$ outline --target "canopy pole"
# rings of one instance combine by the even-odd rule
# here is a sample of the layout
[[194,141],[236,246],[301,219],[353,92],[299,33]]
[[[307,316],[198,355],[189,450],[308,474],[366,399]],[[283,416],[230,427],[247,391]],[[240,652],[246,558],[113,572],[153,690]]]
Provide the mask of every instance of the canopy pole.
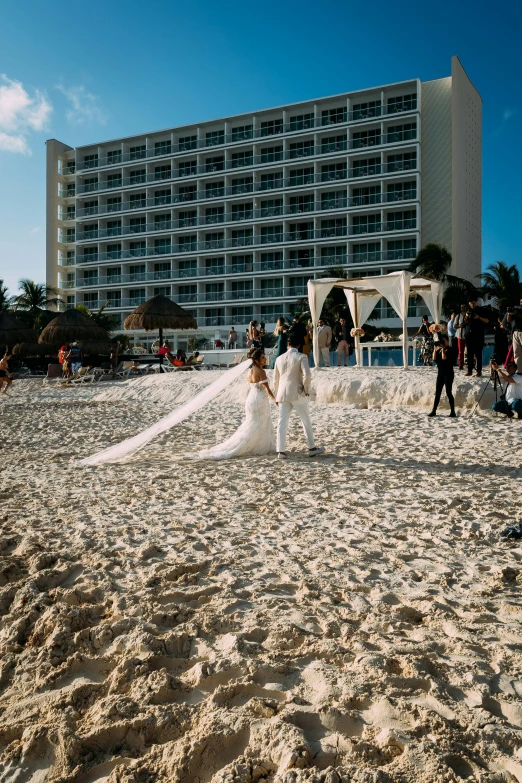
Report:
[[[363,364],[362,359],[362,354],[360,342],[360,337],[356,330],[355,339],[356,365],[357,368],[362,368]],[[358,298],[358,292],[354,289],[354,326],[357,331],[359,328]]]

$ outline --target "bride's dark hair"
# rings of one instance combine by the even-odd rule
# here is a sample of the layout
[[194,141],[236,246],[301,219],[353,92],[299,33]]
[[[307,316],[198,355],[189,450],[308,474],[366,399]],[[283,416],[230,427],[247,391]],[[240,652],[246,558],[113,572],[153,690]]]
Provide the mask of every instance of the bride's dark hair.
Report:
[[251,348],[247,356],[247,358],[251,359],[253,363],[253,364],[259,361],[262,355],[263,356],[265,351],[261,348]]

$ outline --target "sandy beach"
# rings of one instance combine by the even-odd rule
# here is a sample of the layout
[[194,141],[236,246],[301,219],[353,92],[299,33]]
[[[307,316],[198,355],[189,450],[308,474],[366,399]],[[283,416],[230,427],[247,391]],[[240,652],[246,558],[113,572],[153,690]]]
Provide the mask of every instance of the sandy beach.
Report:
[[239,381],[194,417],[161,436],[126,463],[79,469],[74,462],[142,430],[191,397],[218,375],[205,370],[60,390],[34,380],[16,381],[11,397],[0,400],[2,423],[0,509],[0,780],[4,783],[382,783],[522,782],[522,542],[502,542],[499,532],[520,519],[522,422],[469,413],[484,383],[460,377],[456,397],[459,419],[449,420],[445,403],[434,420],[427,419],[435,378],[434,370],[330,370],[316,372],[312,418],[318,441],[326,444],[327,456],[309,460],[296,418],[291,421],[288,462],[270,456],[215,463],[192,458],[198,450],[223,440],[240,424],[246,387]]

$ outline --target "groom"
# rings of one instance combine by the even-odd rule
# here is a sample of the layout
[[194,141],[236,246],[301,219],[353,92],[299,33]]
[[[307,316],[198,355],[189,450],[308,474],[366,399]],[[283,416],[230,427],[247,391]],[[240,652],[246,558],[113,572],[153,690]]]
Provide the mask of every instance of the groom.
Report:
[[287,459],[286,449],[286,438],[289,420],[292,410],[296,410],[301,419],[310,457],[317,456],[325,451],[324,447],[315,447],[312,426],[309,415],[308,398],[311,382],[311,375],[307,357],[296,349],[300,346],[299,337],[291,333],[288,339],[289,350],[277,358],[275,365],[274,381],[276,397],[279,409],[279,416],[277,434],[277,450],[279,459]]

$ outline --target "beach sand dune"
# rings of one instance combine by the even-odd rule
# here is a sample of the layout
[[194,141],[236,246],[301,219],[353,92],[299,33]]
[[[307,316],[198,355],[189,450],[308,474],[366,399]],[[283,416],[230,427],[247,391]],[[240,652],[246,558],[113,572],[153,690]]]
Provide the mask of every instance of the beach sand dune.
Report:
[[311,404],[314,427],[329,451],[324,458],[308,459],[296,420],[289,429],[292,458],[283,464],[271,456],[215,463],[192,459],[194,453],[227,437],[242,420],[241,384],[124,463],[78,470],[75,461],[139,432],[201,389],[215,374],[199,373],[59,390],[20,380],[11,398],[2,402],[2,480],[0,493],[0,780],[4,783],[269,783],[434,783],[522,781],[522,669],[521,544],[501,542],[499,532],[517,519],[522,502],[521,424],[485,416],[427,420],[422,388],[408,408],[379,408],[375,391],[366,410],[331,372],[324,373],[339,391],[317,390],[331,402]]

